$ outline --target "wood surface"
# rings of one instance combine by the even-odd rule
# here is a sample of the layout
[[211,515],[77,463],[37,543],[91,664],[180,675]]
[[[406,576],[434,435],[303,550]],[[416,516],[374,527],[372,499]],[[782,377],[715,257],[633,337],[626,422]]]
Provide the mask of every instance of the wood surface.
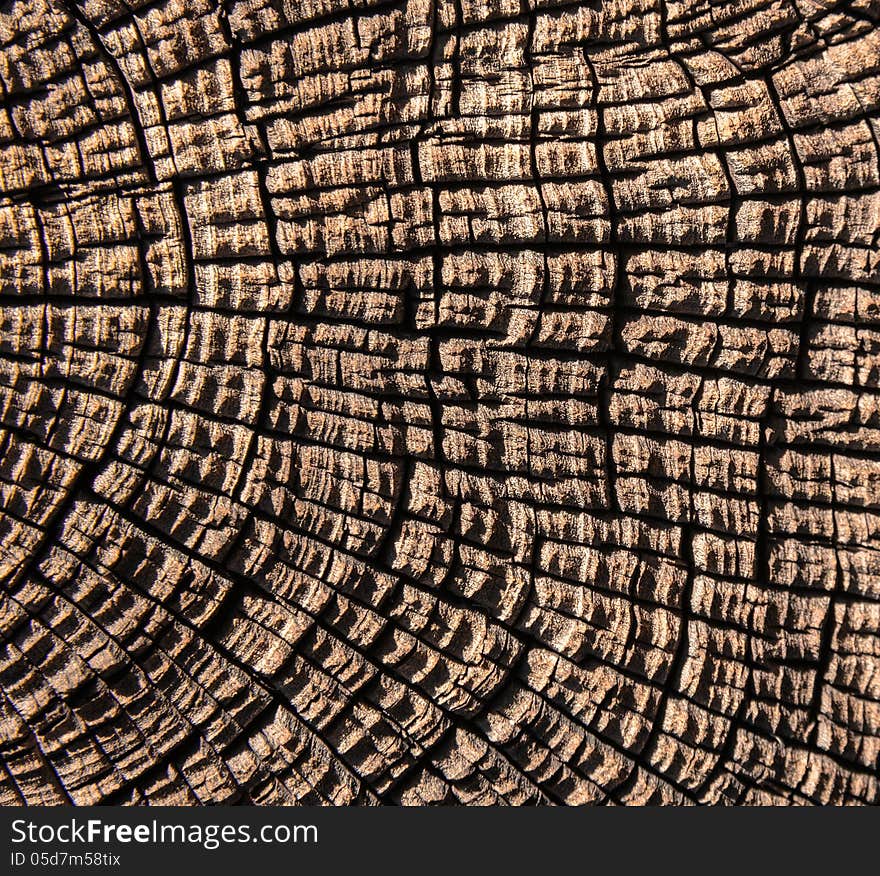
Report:
[[880,802],[880,4],[875,0],[606,0],[5,0],[0,18],[0,803],[866,804]]

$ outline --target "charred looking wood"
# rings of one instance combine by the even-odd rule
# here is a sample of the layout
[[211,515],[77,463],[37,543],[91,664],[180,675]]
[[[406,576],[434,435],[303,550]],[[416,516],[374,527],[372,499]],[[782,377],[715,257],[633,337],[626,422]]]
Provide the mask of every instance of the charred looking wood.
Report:
[[16,0],[0,9],[0,803],[741,803],[879,803],[880,755],[880,3],[490,0]]

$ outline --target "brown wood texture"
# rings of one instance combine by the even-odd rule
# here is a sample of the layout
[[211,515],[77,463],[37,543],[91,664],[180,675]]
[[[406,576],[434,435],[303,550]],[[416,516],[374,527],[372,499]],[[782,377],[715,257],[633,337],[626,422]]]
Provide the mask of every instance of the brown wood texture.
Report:
[[0,17],[0,803],[878,803],[880,796],[880,2],[805,0],[573,0],[6,0]]

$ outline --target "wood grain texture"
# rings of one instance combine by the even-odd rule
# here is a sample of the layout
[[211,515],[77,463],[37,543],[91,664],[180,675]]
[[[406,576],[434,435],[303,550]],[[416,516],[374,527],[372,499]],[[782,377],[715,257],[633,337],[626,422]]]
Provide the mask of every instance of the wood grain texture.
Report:
[[880,2],[807,0],[175,0],[6,0],[0,21],[0,803],[798,803],[880,803]]

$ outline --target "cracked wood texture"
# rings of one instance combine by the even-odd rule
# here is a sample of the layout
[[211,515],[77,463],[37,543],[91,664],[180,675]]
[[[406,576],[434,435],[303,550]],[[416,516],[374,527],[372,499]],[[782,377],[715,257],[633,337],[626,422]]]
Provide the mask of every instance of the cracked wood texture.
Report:
[[880,799],[880,2],[807,0],[6,0],[0,9],[0,508],[0,803],[517,803],[877,803]]

